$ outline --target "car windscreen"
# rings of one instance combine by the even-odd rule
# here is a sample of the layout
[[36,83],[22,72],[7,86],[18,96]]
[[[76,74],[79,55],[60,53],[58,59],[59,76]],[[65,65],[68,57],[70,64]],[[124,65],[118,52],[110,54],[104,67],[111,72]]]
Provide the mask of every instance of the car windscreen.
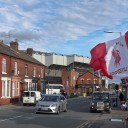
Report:
[[41,100],[42,101],[49,101],[52,102],[50,101],[54,102],[58,102],[59,100],[59,96],[43,96]]
[[92,97],[93,100],[109,100],[109,94],[107,93],[94,93]]

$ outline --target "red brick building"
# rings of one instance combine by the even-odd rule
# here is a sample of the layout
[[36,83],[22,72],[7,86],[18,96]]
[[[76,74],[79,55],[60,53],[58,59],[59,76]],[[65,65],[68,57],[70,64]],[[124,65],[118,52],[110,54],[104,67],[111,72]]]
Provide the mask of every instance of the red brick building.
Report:
[[99,90],[97,89],[101,88],[101,82],[102,78],[98,77],[98,76],[93,74],[93,73],[89,71],[81,75],[77,78],[77,84],[76,85],[77,93],[84,94],[82,93],[91,94],[93,90]]
[[0,43],[0,63],[1,61],[0,70],[0,104],[2,104],[14,102],[21,100],[22,96],[22,92],[25,90],[35,90],[42,91],[42,82],[44,78],[45,68],[45,66],[41,63],[26,53],[18,49],[18,44],[17,40],[10,43],[10,46],[4,44],[2,40]]
[[62,77],[63,85],[64,85],[66,90],[68,94],[76,92],[75,87],[78,76],[78,72],[73,69],[69,71],[67,70],[62,70]]

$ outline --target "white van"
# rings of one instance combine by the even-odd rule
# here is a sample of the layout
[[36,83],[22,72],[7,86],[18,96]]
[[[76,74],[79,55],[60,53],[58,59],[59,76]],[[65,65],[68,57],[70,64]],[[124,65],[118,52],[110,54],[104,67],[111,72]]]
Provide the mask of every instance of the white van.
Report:
[[23,98],[22,96],[23,100],[23,105],[31,104],[35,105],[37,101],[41,98],[41,92],[39,91],[24,91],[23,94]]

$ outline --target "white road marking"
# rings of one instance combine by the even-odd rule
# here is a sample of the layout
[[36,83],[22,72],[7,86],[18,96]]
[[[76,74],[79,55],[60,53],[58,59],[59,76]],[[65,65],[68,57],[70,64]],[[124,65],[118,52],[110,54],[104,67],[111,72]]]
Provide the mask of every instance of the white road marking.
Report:
[[22,115],[14,117],[1,120],[0,121],[1,122],[2,122],[14,119],[22,117]]
[[87,121],[83,123],[80,125],[76,127],[78,128],[84,128],[84,126],[88,125],[90,122],[91,121]]

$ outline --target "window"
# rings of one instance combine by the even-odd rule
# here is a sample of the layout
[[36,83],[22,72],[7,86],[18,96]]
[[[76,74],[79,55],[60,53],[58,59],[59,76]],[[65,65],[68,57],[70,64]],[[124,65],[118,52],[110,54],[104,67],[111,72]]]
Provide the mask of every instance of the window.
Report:
[[32,87],[32,83],[31,82],[27,83],[30,85],[28,87],[29,91],[31,91]]
[[17,75],[17,62],[15,62],[14,65],[14,74]]
[[5,97],[6,95],[6,81],[4,80],[2,80],[2,97]]
[[32,83],[31,87],[31,91],[36,91],[36,83]]
[[28,91],[28,82],[25,82],[24,90],[27,91]]
[[18,81],[16,88],[17,86],[16,91],[16,96],[19,96],[19,85],[20,83]]
[[34,65],[33,76],[34,77],[36,77],[36,67]]
[[10,97],[10,80],[7,80],[7,78],[3,79],[2,80],[2,97]]
[[2,73],[6,73],[6,59],[3,58],[2,61]]
[[12,83],[12,97],[16,96],[16,82],[14,80]]
[[25,75],[28,76],[28,65],[26,63],[25,68]]
[[6,94],[8,98],[10,95],[10,82],[11,81],[7,80],[7,94]]
[[82,78],[83,79],[79,79],[81,80],[81,84],[84,84],[84,79]]
[[91,84],[91,80],[89,79],[87,80],[88,84]]
[[41,78],[45,77],[44,76],[44,71],[42,67],[41,69]]
[[97,80],[95,79],[94,79],[93,82],[95,85]]
[[12,84],[12,97],[17,96],[19,96],[19,81],[18,83],[15,81],[13,81]]

